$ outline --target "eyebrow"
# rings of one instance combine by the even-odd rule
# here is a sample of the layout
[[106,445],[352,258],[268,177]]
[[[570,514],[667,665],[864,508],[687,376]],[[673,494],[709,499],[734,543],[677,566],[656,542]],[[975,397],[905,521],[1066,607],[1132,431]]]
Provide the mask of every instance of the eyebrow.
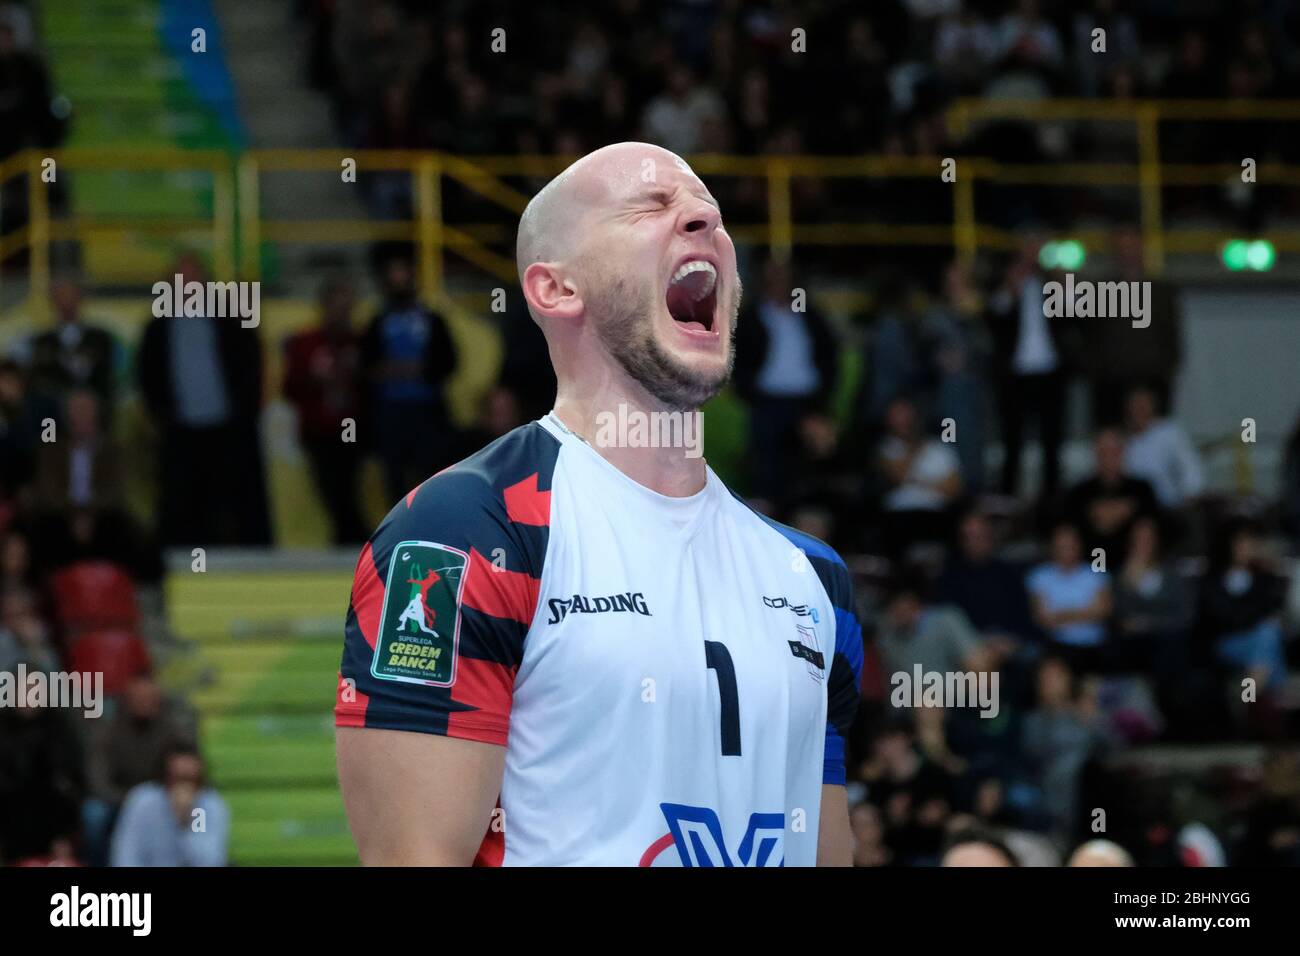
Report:
[[[641,194],[640,199],[662,202],[666,203],[674,191],[665,187],[658,186],[650,189]],[[720,210],[720,205],[706,188],[702,194],[690,190],[691,194]]]

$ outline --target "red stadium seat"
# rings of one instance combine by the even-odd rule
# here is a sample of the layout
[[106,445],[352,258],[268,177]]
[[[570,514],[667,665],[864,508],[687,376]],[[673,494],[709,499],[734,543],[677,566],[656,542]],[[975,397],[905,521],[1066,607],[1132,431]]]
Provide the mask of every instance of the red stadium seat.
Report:
[[151,669],[151,661],[145,644],[137,634],[128,629],[107,629],[86,632],[76,640],[71,649],[69,657],[72,670],[90,674],[103,673],[103,694],[111,698],[121,692],[132,678]]
[[103,561],[84,561],[68,566],[52,576],[51,585],[55,616],[66,633],[73,638],[82,631],[99,628],[122,628],[133,629],[139,624],[139,613],[132,579],[124,569],[114,563]]

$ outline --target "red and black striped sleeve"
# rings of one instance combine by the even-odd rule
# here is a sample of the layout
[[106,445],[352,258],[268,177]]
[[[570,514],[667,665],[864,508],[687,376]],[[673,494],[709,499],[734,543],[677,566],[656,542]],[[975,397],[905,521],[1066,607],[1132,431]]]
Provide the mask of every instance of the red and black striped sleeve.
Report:
[[373,535],[358,559],[347,617],[335,709],[336,725],[407,730],[506,744],[514,683],[536,606],[550,523],[550,485],[560,444],[536,422],[515,430],[466,460],[424,482],[392,510]]

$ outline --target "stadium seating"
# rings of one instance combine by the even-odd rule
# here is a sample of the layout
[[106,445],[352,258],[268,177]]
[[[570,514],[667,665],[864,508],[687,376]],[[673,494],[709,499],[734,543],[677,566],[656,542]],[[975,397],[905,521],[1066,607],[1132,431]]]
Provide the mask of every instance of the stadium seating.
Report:
[[148,650],[139,635],[128,629],[115,628],[87,632],[73,643],[69,653],[71,669],[86,674],[103,674],[103,694],[108,698],[113,698],[123,690],[132,678],[151,669],[151,662]]
[[356,852],[348,830],[335,777],[332,710],[339,660],[337,596],[349,592],[352,575],[347,571],[208,572],[199,576],[188,571],[170,574],[165,586],[173,628],[196,646],[194,661],[175,661],[167,675],[170,683],[187,685],[201,719],[203,747],[214,783],[233,810],[231,861],[239,865],[355,865]]
[[66,635],[73,638],[92,628],[135,628],[140,620],[132,578],[124,568],[106,561],[84,561],[70,565],[52,576],[51,586],[55,617]]

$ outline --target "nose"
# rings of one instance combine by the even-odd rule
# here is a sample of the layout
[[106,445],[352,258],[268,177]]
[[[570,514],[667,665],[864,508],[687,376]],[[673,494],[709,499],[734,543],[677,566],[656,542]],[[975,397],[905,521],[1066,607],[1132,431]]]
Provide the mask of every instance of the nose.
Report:
[[693,198],[684,209],[680,218],[678,226],[679,230],[688,234],[703,232],[710,233],[717,229],[721,221],[719,210],[711,204],[702,200]]

